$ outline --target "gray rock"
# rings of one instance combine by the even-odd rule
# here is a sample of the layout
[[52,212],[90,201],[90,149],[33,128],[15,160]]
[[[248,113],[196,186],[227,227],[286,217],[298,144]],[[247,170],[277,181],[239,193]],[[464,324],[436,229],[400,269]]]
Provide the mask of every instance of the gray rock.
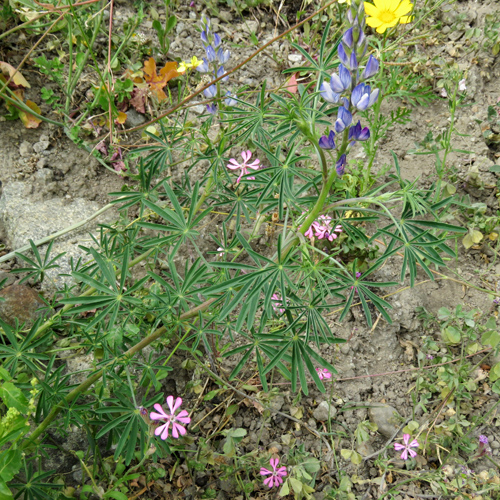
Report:
[[146,120],[145,116],[138,112],[134,109],[129,109],[126,114],[127,114],[126,125],[130,127],[135,127],[140,125],[146,121]]
[[257,30],[259,26],[258,22],[253,20],[249,20],[239,26],[239,31],[245,33],[251,34],[252,33],[256,33]]
[[326,401],[322,401],[314,411],[312,416],[317,420],[322,422],[332,418],[337,414],[337,410]]
[[31,288],[25,285],[14,284],[3,288],[0,292],[0,298],[4,299],[0,303],[0,318],[9,325],[15,326],[16,320],[21,324],[25,323],[25,328],[31,327],[34,322],[45,314],[47,314],[48,308],[38,294]]
[[19,149],[19,154],[23,157],[27,157],[31,155],[33,151],[33,149],[30,143],[26,141],[23,141],[20,146]]
[[49,141],[39,141],[33,145],[33,149],[36,153],[40,153],[43,151],[47,150],[50,144]]
[[[26,184],[19,182],[12,182],[4,186],[2,195],[0,199],[0,223],[4,228],[6,242],[14,251],[28,243],[30,239],[35,241],[73,225],[91,216],[101,208],[97,203],[79,199],[72,201],[56,198],[41,202],[34,202],[30,201]],[[57,261],[59,268],[49,269],[46,274],[46,278],[42,284],[42,289],[51,292],[62,288],[66,285],[74,285],[73,279],[69,276],[61,276],[61,274],[71,274],[70,258],[75,264],[80,258],[84,261],[88,260],[86,252],[77,245],[91,246],[91,240],[87,233],[100,222],[109,222],[114,218],[112,210],[99,218],[74,231],[70,232],[55,240],[51,252],[52,258],[63,252],[67,253]],[[45,254],[46,245],[39,248],[42,258]]]
[[220,20],[227,23],[231,23],[233,18],[233,17],[230,11],[219,11],[217,15]]
[[398,429],[404,419],[399,414],[396,409],[391,406],[382,404],[378,405],[373,404],[368,410],[370,421],[377,425],[379,433],[388,438],[392,437]]

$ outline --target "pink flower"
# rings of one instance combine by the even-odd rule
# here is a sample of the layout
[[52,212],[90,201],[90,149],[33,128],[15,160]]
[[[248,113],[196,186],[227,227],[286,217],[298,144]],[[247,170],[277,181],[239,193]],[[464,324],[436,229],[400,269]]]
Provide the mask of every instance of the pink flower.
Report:
[[337,225],[333,230],[331,223],[332,219],[330,216],[322,215],[318,217],[318,219],[311,224],[310,228],[306,231],[305,236],[311,239],[311,240],[315,237],[320,240],[321,239],[326,239],[332,241],[338,237],[338,233],[342,233],[342,225]]
[[150,412],[150,419],[163,421],[166,422],[155,429],[155,435],[160,437],[163,440],[168,439],[169,427],[172,423],[172,436],[179,439],[179,435],[186,435],[186,429],[177,422],[184,424],[189,424],[191,420],[186,410],[182,410],[176,416],[175,413],[182,403],[182,399],[179,397],[174,401],[173,396],[168,396],[166,400],[168,406],[170,410],[170,414],[166,413],[160,404],[155,404],[154,407],[157,412]]
[[217,256],[222,257],[224,257],[225,251],[226,250],[222,247],[218,247],[217,250]]
[[320,379],[321,380],[326,379],[330,379],[332,376],[331,372],[328,371],[330,370],[320,368],[316,368],[316,372],[317,372]]
[[[240,174],[236,182],[239,183],[243,175],[247,175],[249,173],[248,168],[255,170],[260,169],[260,160],[258,159],[254,160],[252,163],[248,163],[252,155],[252,154],[249,150],[241,153],[243,159],[243,163],[239,163],[233,158],[230,159],[227,168],[232,170],[241,169]],[[247,177],[252,180],[256,177]]]
[[264,484],[270,488],[275,487],[273,486],[278,486],[283,483],[282,477],[287,476],[286,467],[283,466],[277,469],[277,466],[279,462],[279,458],[271,458],[270,461],[273,470],[272,471],[265,468],[261,468],[260,473],[263,477],[269,475],[271,476],[265,479],[264,480]]
[[409,442],[410,438],[410,434],[404,434],[403,437],[404,445],[399,443],[394,443],[394,447],[396,451],[404,450],[400,457],[404,460],[408,460],[408,452],[413,459],[417,455],[418,454],[414,451],[410,449],[414,447],[416,448],[420,445],[415,438],[410,444]]
[[271,296],[273,310],[277,313],[282,314],[286,311],[284,310],[281,295],[280,295],[276,293]]

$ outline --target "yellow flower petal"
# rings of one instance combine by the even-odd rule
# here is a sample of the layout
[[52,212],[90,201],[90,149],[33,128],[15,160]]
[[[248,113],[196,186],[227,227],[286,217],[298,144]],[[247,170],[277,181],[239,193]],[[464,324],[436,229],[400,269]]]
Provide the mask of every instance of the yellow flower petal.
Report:
[[411,10],[413,6],[412,5],[409,1],[403,1],[397,8],[394,12],[394,13],[397,17],[401,17],[404,15],[408,14]]
[[367,15],[367,16],[376,17],[377,17],[378,13],[379,13],[379,9],[372,4],[367,2],[364,2],[365,11]]
[[368,17],[370,18],[366,18],[366,24],[369,26],[373,28],[377,28],[382,25],[385,24],[377,18],[375,17]]
[[400,23],[405,24],[409,23],[413,21],[413,16],[402,16],[400,19]]

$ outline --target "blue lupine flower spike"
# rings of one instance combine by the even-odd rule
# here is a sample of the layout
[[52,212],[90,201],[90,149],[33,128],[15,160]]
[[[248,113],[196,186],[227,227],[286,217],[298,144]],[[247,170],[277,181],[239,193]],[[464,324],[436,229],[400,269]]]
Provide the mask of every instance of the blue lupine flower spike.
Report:
[[336,134],[332,131],[331,130],[328,136],[322,136],[319,140],[319,146],[323,149],[329,150],[334,149],[335,149],[336,146],[334,141],[335,135]]

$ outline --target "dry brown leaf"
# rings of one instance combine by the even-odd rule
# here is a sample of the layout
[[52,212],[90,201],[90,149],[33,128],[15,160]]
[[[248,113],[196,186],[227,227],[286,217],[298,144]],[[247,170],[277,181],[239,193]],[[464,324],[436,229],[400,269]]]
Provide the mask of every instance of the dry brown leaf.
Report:
[[30,88],[30,85],[18,70],[17,74],[14,67],[7,63],[0,61],[0,70],[6,79],[2,81],[5,82],[14,74],[12,81],[16,86],[20,86],[26,88]]
[[156,63],[153,57],[150,57],[144,64],[143,73],[144,71],[145,81],[149,84],[151,92],[157,97],[160,102],[166,99],[167,97],[163,89],[171,79],[181,75],[177,71],[177,62],[167,62],[160,72],[158,76],[156,72]]
[[[25,127],[30,129],[38,127],[42,120],[27,112],[23,110],[19,110],[19,117],[23,123]],[[31,109],[37,113],[37,114],[41,114],[41,110],[36,103],[29,100],[27,100],[25,104]]]

